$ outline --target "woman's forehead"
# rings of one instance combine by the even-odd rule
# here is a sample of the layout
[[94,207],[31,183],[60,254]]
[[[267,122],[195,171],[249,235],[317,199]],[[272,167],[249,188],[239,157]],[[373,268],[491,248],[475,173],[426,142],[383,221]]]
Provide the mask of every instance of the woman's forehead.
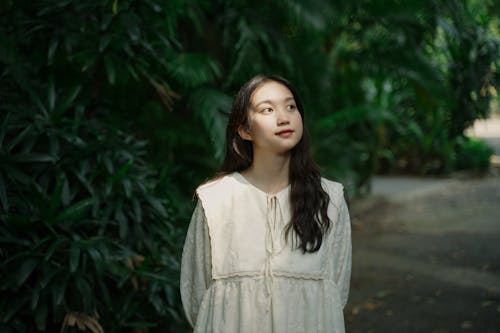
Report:
[[271,103],[285,101],[291,99],[294,97],[290,89],[284,85],[278,82],[274,81],[265,82],[255,89],[252,95],[251,99],[251,103],[254,107],[262,103],[267,102]]

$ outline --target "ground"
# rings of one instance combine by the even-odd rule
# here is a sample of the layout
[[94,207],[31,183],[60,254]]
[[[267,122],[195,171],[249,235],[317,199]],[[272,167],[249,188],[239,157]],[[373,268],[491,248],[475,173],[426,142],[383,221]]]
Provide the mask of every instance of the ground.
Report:
[[[346,328],[347,333],[390,333],[394,332],[443,333],[465,332],[484,333],[500,333],[500,183],[499,168],[494,168],[482,177],[463,174],[445,178],[375,177],[373,185],[373,195],[354,201],[351,207],[353,234],[353,266],[350,298],[345,310]],[[500,131],[494,130],[488,141],[495,148],[498,159],[500,144]],[[489,129],[496,128],[490,124]]]

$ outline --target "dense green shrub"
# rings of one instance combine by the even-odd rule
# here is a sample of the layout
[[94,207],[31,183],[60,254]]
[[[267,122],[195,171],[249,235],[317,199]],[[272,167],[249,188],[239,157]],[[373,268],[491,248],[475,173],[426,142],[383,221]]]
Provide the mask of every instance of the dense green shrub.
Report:
[[[118,121],[113,111],[123,105],[133,106],[153,100],[170,111],[175,97],[165,80],[165,52],[175,40],[175,32],[164,26],[161,34],[154,22],[142,26],[145,18],[165,20],[153,2],[117,1],[85,1],[50,0],[32,3],[28,1],[4,2],[0,7],[0,328],[6,332],[67,331],[82,326],[94,332],[103,328],[106,332],[139,331],[144,328],[154,331],[179,331],[185,324],[179,304],[178,287],[179,258],[184,229],[179,226],[186,220],[179,217],[176,196],[168,192],[172,185],[163,180],[169,177],[152,167],[146,140],[138,140],[128,121]],[[123,91],[134,92],[123,100]],[[178,54],[171,52],[166,56],[175,58]]]
[[458,137],[456,142],[456,146],[455,167],[459,170],[470,170],[480,172],[488,170],[490,163],[490,159],[494,152],[492,148],[486,143],[480,139],[476,138]]
[[107,332],[119,332],[131,327],[158,327],[163,332],[173,328],[180,320],[177,295],[179,259],[179,229],[173,227],[174,213],[169,203],[154,194],[158,183],[157,174],[144,162],[145,144],[98,119],[90,117],[85,107],[74,103],[79,93],[78,87],[68,95],[59,96],[53,84],[48,86],[47,99],[32,94],[26,102],[16,106],[2,107],[3,116],[0,128],[0,221],[0,315],[2,331],[29,332],[35,330],[54,332],[60,330],[62,322],[70,323],[74,320],[96,333],[99,325]]

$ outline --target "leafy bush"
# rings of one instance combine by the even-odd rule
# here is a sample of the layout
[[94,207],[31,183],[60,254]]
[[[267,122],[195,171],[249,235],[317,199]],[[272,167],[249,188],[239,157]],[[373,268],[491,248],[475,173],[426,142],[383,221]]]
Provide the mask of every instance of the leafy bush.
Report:
[[182,322],[177,293],[181,231],[173,226],[174,211],[167,201],[155,195],[157,176],[144,161],[145,143],[107,124],[101,119],[91,116],[85,106],[78,103],[80,88],[69,89],[69,94],[59,95],[53,83],[48,83],[46,99],[26,90],[27,100],[16,105],[2,105],[2,121],[0,127],[0,221],[0,311],[1,327],[5,332],[59,331],[62,327],[72,326],[84,327],[93,332],[121,332],[124,328],[158,327],[164,332],[177,326]]
[[37,2],[4,2],[0,7],[0,222],[0,330],[15,332],[64,331],[82,327],[94,332],[141,331],[180,331],[185,326],[178,293],[178,270],[183,231],[177,208],[178,198],[169,191],[173,186],[166,182],[171,176],[150,166],[151,150],[131,129],[129,119],[121,119],[116,115],[138,113],[138,106],[155,103],[170,111],[177,97],[169,84],[181,86],[193,71],[201,74],[197,84],[211,80],[217,68],[203,55],[193,57],[199,65],[190,72],[180,72],[174,60],[181,59],[176,34],[178,14],[196,18],[196,5],[185,3],[174,6],[169,3],[97,0],[87,1],[49,0]]
[[494,152],[490,146],[479,138],[469,137],[458,137],[456,143],[456,154],[455,161],[456,169],[461,170],[469,170],[481,172],[488,170],[490,163],[490,159]]

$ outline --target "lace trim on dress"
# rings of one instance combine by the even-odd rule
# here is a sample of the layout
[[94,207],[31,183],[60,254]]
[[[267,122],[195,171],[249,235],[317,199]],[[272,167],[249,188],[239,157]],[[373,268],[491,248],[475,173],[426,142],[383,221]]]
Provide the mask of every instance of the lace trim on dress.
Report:
[[235,278],[255,277],[263,278],[262,277],[262,272],[260,271],[256,271],[254,272],[235,272],[230,274],[222,275],[218,275],[218,276],[213,279],[215,280],[219,280]]
[[[318,280],[316,281],[325,280],[330,280],[322,275],[315,275],[296,273],[291,272],[271,271],[274,277],[295,279],[300,280]],[[227,274],[229,275],[218,276],[212,280],[222,280],[241,279],[251,277],[259,279],[263,279],[264,277],[261,272],[236,272],[238,273]]]
[[284,272],[276,272],[277,271],[273,272],[274,277],[279,277],[295,279],[302,280],[326,280],[324,276],[318,275],[313,275],[296,273]]

